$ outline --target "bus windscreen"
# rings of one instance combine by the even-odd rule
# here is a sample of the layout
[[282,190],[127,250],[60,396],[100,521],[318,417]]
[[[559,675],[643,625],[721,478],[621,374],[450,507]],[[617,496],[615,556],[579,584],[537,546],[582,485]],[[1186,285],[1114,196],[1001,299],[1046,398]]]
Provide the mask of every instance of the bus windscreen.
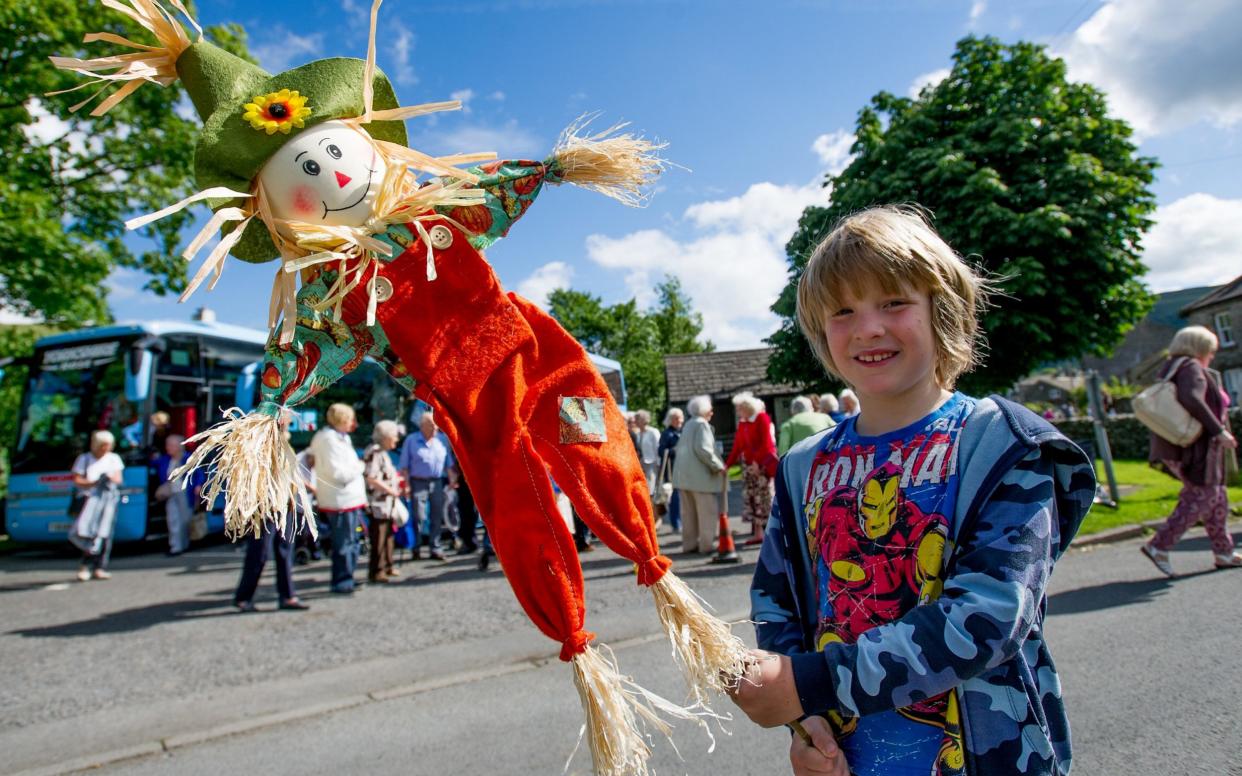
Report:
[[30,373],[19,436],[13,459],[13,473],[66,470],[77,455],[85,450],[91,431],[109,429],[116,438],[116,451],[122,455],[141,447],[141,409],[127,400],[125,393],[125,355],[129,342],[114,339],[49,347],[37,351]]

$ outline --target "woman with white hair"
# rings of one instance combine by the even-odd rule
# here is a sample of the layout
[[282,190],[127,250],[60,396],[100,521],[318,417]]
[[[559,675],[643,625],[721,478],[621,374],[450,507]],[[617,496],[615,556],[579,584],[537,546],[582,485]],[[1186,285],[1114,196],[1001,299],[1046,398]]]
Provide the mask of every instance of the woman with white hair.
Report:
[[1177,506],[1166,522],[1140,549],[1165,576],[1175,576],[1168,553],[1188,528],[1201,520],[1210,538],[1216,569],[1242,567],[1242,555],[1234,550],[1234,540],[1227,527],[1228,509],[1224,458],[1237,448],[1237,441],[1231,432],[1227,412],[1229,401],[1218,372],[1209,368],[1218,346],[1216,335],[1204,326],[1190,326],[1177,331],[1170,345],[1168,359],[1158,376],[1175,384],[1177,401],[1202,427],[1201,435],[1187,446],[1179,446],[1153,433],[1150,440],[1149,462],[1177,477],[1182,483]]
[[852,417],[860,413],[860,403],[856,394],[851,389],[847,388],[841,391],[839,405],[842,419]]
[[836,396],[830,393],[826,393],[819,396],[819,407],[818,411],[827,415],[832,420],[834,424],[839,423],[843,420],[845,416],[840,410],[840,405]]
[[774,482],[778,461],[773,426],[762,401],[747,391],[732,398],[738,418],[737,430],[730,453],[725,462],[727,468],[741,462],[743,469],[743,519],[753,524],[753,536],[744,544],[753,545],[762,543],[774,494]]
[[713,412],[711,398],[705,394],[689,399],[686,412],[690,419],[684,424],[680,438],[676,446],[673,470],[673,485],[682,494],[681,519],[682,551],[688,553],[712,553],[716,517],[719,512],[718,494],[722,491],[725,464],[716,453],[714,432],[709,422]]
[[112,536],[124,464],[120,457],[112,451],[115,445],[115,436],[107,430],[97,430],[90,436],[90,451],[77,456],[71,468],[73,482],[77,489],[69,506],[70,514],[75,520],[68,539],[84,553],[76,579],[84,582],[90,579],[105,580],[112,576],[106,569],[112,543]]
[[364,476],[367,487],[370,516],[368,527],[370,549],[368,571],[368,580],[373,583],[387,583],[400,574],[393,564],[394,533],[410,516],[401,501],[400,478],[390,453],[397,446],[400,430],[393,420],[381,420],[373,427],[373,442],[364,453]]
[[332,571],[331,592],[341,594],[353,594],[355,587],[354,572],[357,560],[357,530],[362,521],[364,508],[367,502],[363,474],[364,468],[355,451],[350,435],[357,425],[353,407],[338,403],[330,406],[326,414],[328,426],[318,431],[312,440],[309,448],[314,459],[314,471],[319,512],[327,517],[331,527],[332,545]]

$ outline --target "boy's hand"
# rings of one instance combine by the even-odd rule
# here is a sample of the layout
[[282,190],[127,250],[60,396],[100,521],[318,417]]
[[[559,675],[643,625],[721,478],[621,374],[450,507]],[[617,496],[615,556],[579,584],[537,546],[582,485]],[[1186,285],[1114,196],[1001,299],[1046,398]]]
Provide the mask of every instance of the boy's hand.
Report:
[[755,662],[731,694],[732,699],[752,721],[764,727],[773,727],[786,724],[804,715],[793,679],[791,662],[788,657],[760,650],[752,650],[751,655]]
[[801,725],[812,738],[813,746],[808,744],[798,735],[793,735],[790,750],[790,759],[794,776],[849,776],[850,772],[845,758],[836,743],[830,727],[824,717],[812,716],[801,721]]

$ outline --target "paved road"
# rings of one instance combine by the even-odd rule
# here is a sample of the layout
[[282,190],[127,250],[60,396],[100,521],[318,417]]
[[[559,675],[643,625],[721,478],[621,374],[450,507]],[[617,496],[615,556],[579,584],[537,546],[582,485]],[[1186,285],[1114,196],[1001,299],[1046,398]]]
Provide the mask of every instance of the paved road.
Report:
[[[0,559],[0,595],[5,614],[0,653],[7,675],[0,692],[0,747],[7,772],[59,763],[89,764],[91,754],[123,749],[148,756],[112,765],[104,772],[204,774],[226,770],[344,774],[378,768],[410,774],[559,773],[572,749],[582,717],[568,668],[552,658],[553,646],[525,622],[499,574],[480,575],[468,559],[437,567],[420,562],[402,585],[364,591],[350,600],[325,597],[326,569],[320,565],[303,574],[311,613],[229,614],[227,604],[240,558],[230,547],[219,546],[174,560],[144,556],[118,558],[112,582],[60,587],[74,565],[70,558],[18,556]],[[1242,680],[1235,664],[1242,636],[1242,572],[1210,573],[1206,541],[1195,534],[1173,558],[1187,575],[1173,582],[1158,579],[1132,542],[1070,553],[1057,570],[1050,600],[1049,639],[1062,674],[1075,735],[1076,774],[1242,774]],[[587,557],[589,626],[615,647],[623,669],[654,691],[678,698],[681,686],[662,640],[648,638],[657,626],[646,594],[635,589],[627,564],[602,551]],[[785,733],[761,730],[736,720],[709,757],[705,735],[692,727],[677,731],[683,761],[662,741],[655,742],[653,764],[659,773],[763,774],[784,772]],[[693,561],[678,564],[679,572],[724,614],[742,613],[750,566],[718,569]],[[581,750],[569,772],[589,772],[589,754]],[[270,723],[284,714],[289,721],[251,731],[255,718]]]

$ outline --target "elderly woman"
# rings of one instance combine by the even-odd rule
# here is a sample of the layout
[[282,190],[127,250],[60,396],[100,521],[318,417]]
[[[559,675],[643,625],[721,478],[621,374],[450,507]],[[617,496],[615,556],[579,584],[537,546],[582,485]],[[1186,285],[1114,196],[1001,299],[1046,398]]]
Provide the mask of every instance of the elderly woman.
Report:
[[112,543],[112,536],[124,464],[118,455],[113,452],[115,437],[108,430],[97,430],[91,434],[89,452],[78,455],[71,468],[73,482],[77,489],[70,505],[71,516],[75,518],[69,537],[70,542],[83,552],[82,561],[76,577],[80,581],[109,579],[111,575],[106,570]]
[[354,572],[357,560],[357,530],[361,522],[367,499],[363,476],[364,468],[355,451],[350,434],[357,426],[354,409],[348,405],[338,403],[330,406],[325,417],[329,426],[318,431],[312,440],[309,449],[314,459],[314,471],[319,512],[327,518],[331,528],[332,544],[332,571],[331,592],[339,594],[353,594],[355,587]]
[[368,570],[368,580],[373,583],[387,583],[400,574],[393,565],[394,531],[408,516],[401,498],[401,480],[389,453],[396,448],[400,431],[397,424],[390,420],[380,420],[374,427],[373,442],[364,453],[364,472],[370,510],[369,533],[370,552]]
[[737,430],[730,453],[725,462],[727,468],[741,462],[743,469],[743,518],[753,524],[753,534],[746,545],[762,544],[774,494],[774,479],[778,462],[774,433],[771,419],[765,411],[763,402],[747,392],[732,397],[738,419]]
[[860,403],[856,394],[850,389],[847,388],[841,391],[839,399],[840,412],[843,419],[855,416],[860,413]]
[[675,450],[675,459],[673,469],[673,485],[682,494],[681,533],[684,553],[712,552],[715,529],[714,522],[720,508],[718,496],[722,489],[725,464],[716,453],[714,433],[709,422],[713,413],[710,396],[694,396],[688,403],[686,412],[690,419],[685,424]]
[[[657,488],[663,487],[664,482],[671,482],[671,475],[676,458],[676,448],[681,436],[684,423],[684,414],[682,410],[674,407],[669,409],[664,419],[664,428],[659,439],[658,452],[660,462],[660,473]],[[675,487],[667,504],[668,525],[675,531],[679,531],[681,526],[680,507],[680,493]]]
[[1218,346],[1215,333],[1202,326],[1189,326],[1177,332],[1169,346],[1169,358],[1158,376],[1175,384],[1177,400],[1203,427],[1201,435],[1189,445],[1180,447],[1154,434],[1150,442],[1150,461],[1155,466],[1163,468],[1183,482],[1177,506],[1166,522],[1141,550],[1163,574],[1172,577],[1175,573],[1170,562],[1169,551],[1189,527],[1201,519],[1210,538],[1216,568],[1242,567],[1242,555],[1234,550],[1234,540],[1226,526],[1228,511],[1224,457],[1237,447],[1237,441],[1230,430],[1227,414],[1229,400],[1218,372],[1209,368]]
[[819,396],[818,401],[818,411],[829,416],[834,424],[839,423],[845,419],[845,414],[841,412],[839,403],[837,397],[830,393],[826,393]]

